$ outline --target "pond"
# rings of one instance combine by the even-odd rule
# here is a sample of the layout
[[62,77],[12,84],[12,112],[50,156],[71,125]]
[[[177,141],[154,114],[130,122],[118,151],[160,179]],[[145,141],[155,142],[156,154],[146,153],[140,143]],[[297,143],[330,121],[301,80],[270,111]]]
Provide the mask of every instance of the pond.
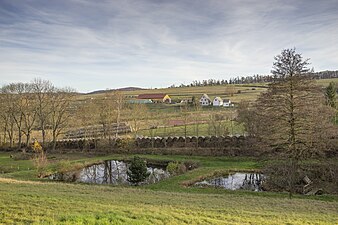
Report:
[[[77,171],[75,171],[64,173],[57,173],[52,175],[47,178],[61,181],[74,182],[92,183],[99,184],[125,185],[132,184],[127,180],[128,176],[127,177],[128,164],[127,162],[114,160],[110,160],[108,161],[104,161],[103,163],[90,166]],[[147,164],[147,170],[150,174],[146,180],[139,184],[149,184],[154,183],[167,178],[171,175],[165,170],[165,166]]]
[[264,179],[264,175],[257,173],[242,173],[238,172],[233,174],[229,174],[228,176],[222,177],[213,178],[204,180],[200,182],[195,183],[194,185],[200,187],[217,187],[226,189],[231,190],[237,190],[244,189],[242,190],[262,191],[262,183]]

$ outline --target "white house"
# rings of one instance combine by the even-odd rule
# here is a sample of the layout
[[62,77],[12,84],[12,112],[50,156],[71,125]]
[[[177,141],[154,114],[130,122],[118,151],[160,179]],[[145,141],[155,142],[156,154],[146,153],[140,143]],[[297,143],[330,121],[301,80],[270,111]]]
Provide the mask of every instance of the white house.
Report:
[[203,94],[199,101],[202,107],[203,106],[209,106],[210,105],[212,101],[211,100],[207,94]]
[[223,106],[225,107],[229,107],[233,106],[233,103],[232,105],[230,99],[224,99],[223,102]]
[[223,104],[223,100],[219,97],[215,97],[213,101],[213,106],[222,106]]

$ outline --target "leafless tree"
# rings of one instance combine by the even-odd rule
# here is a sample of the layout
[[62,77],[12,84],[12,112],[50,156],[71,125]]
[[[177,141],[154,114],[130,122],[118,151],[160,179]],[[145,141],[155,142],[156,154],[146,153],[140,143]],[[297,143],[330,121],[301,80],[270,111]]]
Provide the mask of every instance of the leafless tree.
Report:
[[272,151],[277,150],[286,157],[285,164],[288,169],[288,179],[290,198],[295,189],[295,174],[299,165],[300,160],[316,155],[322,155],[324,151],[328,148],[328,144],[335,134],[332,121],[333,110],[325,104],[325,100],[323,92],[314,83],[308,76],[309,69],[308,68],[309,63],[307,58],[304,60],[301,54],[296,53],[295,49],[284,49],[281,54],[276,56],[272,72],[274,76],[274,80],[269,86],[267,92],[261,94],[252,109],[254,117],[252,124],[247,124],[247,128],[258,138],[261,148]]
[[114,103],[114,107],[116,114],[115,112],[116,117],[115,120],[117,125],[116,134],[115,132],[115,137],[119,137],[118,136],[120,126],[121,118],[122,111],[124,108],[125,101],[123,93],[119,91],[114,91],[112,95],[112,96]]
[[107,138],[108,137],[110,141],[111,139],[111,129],[112,123],[114,123],[115,122],[116,114],[114,107],[114,101],[111,93],[106,93],[103,99],[97,99],[95,100],[96,108],[98,112],[98,123],[102,125],[103,129],[103,138]]
[[320,154],[329,137],[328,131],[332,129],[332,122],[330,121],[332,112],[325,104],[324,96],[319,87],[315,85],[313,81],[307,77],[308,67],[308,60],[303,60],[301,54],[296,53],[294,49],[285,49],[280,55],[276,56],[272,72],[275,76],[275,80],[269,87],[268,91],[262,94],[257,101],[256,107],[260,125],[259,135],[263,142],[268,144],[271,147],[276,147],[283,150],[293,159],[297,160],[308,157],[314,154]]
[[50,104],[51,102],[52,93],[54,89],[53,85],[50,81],[37,78],[35,78],[32,82],[32,86],[36,101],[36,112],[38,120],[39,126],[40,131],[41,129],[42,141],[42,145],[45,146],[46,140],[46,128],[51,110]]
[[33,93],[32,85],[28,83],[25,94],[22,95],[21,101],[23,106],[22,105],[23,125],[24,125],[22,131],[23,133],[26,137],[26,146],[28,146],[30,142],[31,134],[35,124],[37,116],[37,101],[35,93]]
[[72,99],[74,95],[74,90],[69,88],[67,88],[59,89],[55,88],[51,95],[50,104],[50,122],[52,133],[52,144],[53,150],[55,149],[58,136],[62,133],[65,128],[66,127],[71,115],[69,112],[70,108],[70,104]]
[[130,105],[129,114],[131,122],[130,124],[133,132],[135,133],[135,136],[136,138],[141,127],[141,122],[147,117],[148,109],[146,105],[142,104],[132,104]]
[[2,88],[2,93],[4,94],[6,103],[8,108],[9,115],[14,122],[17,130],[18,140],[18,148],[22,148],[22,137],[23,133],[24,119],[25,101],[23,100],[25,95],[27,94],[27,90],[29,86],[27,83],[12,83],[3,87]]

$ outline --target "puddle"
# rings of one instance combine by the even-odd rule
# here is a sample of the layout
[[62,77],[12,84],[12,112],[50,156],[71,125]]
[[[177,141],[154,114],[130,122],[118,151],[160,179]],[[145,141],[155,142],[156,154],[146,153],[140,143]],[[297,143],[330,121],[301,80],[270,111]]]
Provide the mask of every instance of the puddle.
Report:
[[230,190],[241,190],[239,189],[257,191],[262,191],[261,185],[264,178],[264,175],[256,173],[241,173],[237,172],[239,173],[230,174],[226,177],[220,177],[209,179],[204,180],[200,182],[195,183],[194,185],[196,186],[203,187],[209,187],[207,186],[223,188]]
[[[109,160],[101,164],[93,165],[82,169],[82,170],[64,173],[57,173],[52,175],[47,178],[61,181],[74,182],[92,183],[99,184],[125,185],[130,185],[130,182],[128,182],[127,177],[128,163],[123,161]],[[151,184],[167,178],[171,175],[167,172],[163,166],[153,165],[148,164],[147,169],[150,175],[145,181],[139,184]]]

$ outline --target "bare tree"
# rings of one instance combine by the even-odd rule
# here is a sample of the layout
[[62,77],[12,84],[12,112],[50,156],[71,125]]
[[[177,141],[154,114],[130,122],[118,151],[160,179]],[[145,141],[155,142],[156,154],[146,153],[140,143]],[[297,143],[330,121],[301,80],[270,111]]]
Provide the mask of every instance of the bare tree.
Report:
[[0,98],[0,122],[2,134],[3,135],[2,139],[2,143],[5,144],[7,143],[7,135],[8,135],[10,146],[11,148],[13,144],[14,123],[9,110],[7,99],[5,95],[6,94],[1,93]]
[[45,146],[46,140],[46,128],[50,113],[51,113],[51,108],[50,106],[52,94],[54,87],[52,83],[50,81],[37,78],[35,78],[32,82],[32,86],[34,94],[36,98],[36,111],[38,119],[39,127],[41,131],[42,139],[42,145]]
[[255,134],[261,144],[263,149],[276,150],[280,152],[286,157],[285,164],[285,168],[287,168],[288,189],[291,197],[295,190],[298,179],[295,175],[299,167],[299,161],[314,155],[322,155],[328,146],[332,137],[334,137],[332,118],[332,109],[325,104],[325,99],[323,93],[308,76],[309,69],[307,67],[309,64],[308,59],[304,60],[301,54],[296,53],[295,49],[284,49],[281,54],[276,56],[272,72],[274,76],[274,81],[269,86],[267,92],[261,94],[254,106],[254,114],[255,118],[252,122],[256,123]]
[[200,118],[201,116],[199,112],[201,111],[201,105],[198,99],[199,98],[197,98],[193,96],[192,101],[193,110],[194,110],[191,115],[194,119],[194,124],[196,139],[196,148],[200,147],[199,146],[198,138],[199,136],[199,132]]
[[103,138],[107,138],[108,137],[110,141],[111,139],[111,127],[113,122],[115,122],[116,114],[115,116],[114,102],[113,97],[111,93],[106,93],[103,99],[97,99],[95,102],[98,113],[98,120],[99,124],[101,124],[103,128]]
[[55,150],[57,138],[62,133],[64,129],[67,125],[71,115],[69,111],[70,107],[70,104],[74,94],[74,90],[70,89],[71,88],[57,89],[55,88],[51,95],[50,106],[50,122],[52,133],[52,146],[53,150]]
[[325,99],[320,89],[307,76],[309,69],[306,67],[309,65],[308,60],[303,60],[301,54],[296,53],[294,49],[284,49],[280,55],[276,56],[272,72],[275,76],[275,80],[269,87],[268,91],[262,94],[257,101],[256,107],[259,118],[260,128],[259,134],[262,141],[272,147],[282,149],[293,159],[298,160],[315,154],[319,154],[328,139],[327,132],[332,125],[330,121],[331,112],[325,104]]
[[257,130],[259,130],[260,123],[259,123],[256,110],[255,109],[248,101],[243,101],[239,103],[237,109],[237,116],[236,121],[243,124],[244,126],[245,135],[252,136],[254,136],[253,137],[257,135]]
[[114,91],[112,95],[112,97],[114,101],[114,107],[116,114],[115,112],[116,117],[115,120],[117,125],[116,134],[115,132],[115,137],[118,137],[119,130],[120,126],[122,110],[124,109],[124,105],[125,101],[123,93],[119,91]]
[[188,104],[184,104],[184,105],[180,107],[180,109],[181,113],[180,113],[183,117],[184,126],[183,127],[184,134],[185,140],[185,147],[187,144],[187,132],[188,132],[187,128],[189,121],[189,109]]
[[30,141],[31,135],[37,116],[36,97],[35,93],[31,92],[33,91],[32,86],[33,85],[29,84],[28,83],[26,93],[23,95],[21,100],[23,105],[22,109],[23,121],[23,126],[24,124],[22,131],[23,133],[26,137],[26,146],[28,146]]
[[129,114],[131,121],[130,125],[131,125],[132,130],[135,134],[135,136],[136,138],[141,127],[141,121],[147,117],[148,109],[146,105],[142,104],[131,104]]
[[2,88],[2,92],[4,95],[5,99],[8,109],[9,115],[14,122],[17,129],[18,141],[18,148],[22,147],[23,126],[24,118],[25,104],[24,97],[27,93],[27,90],[29,86],[27,83],[12,83],[8,85],[7,85]]
[[209,135],[218,136],[220,136],[224,135],[228,133],[227,130],[226,122],[224,116],[221,114],[211,114],[209,117],[208,131]]

